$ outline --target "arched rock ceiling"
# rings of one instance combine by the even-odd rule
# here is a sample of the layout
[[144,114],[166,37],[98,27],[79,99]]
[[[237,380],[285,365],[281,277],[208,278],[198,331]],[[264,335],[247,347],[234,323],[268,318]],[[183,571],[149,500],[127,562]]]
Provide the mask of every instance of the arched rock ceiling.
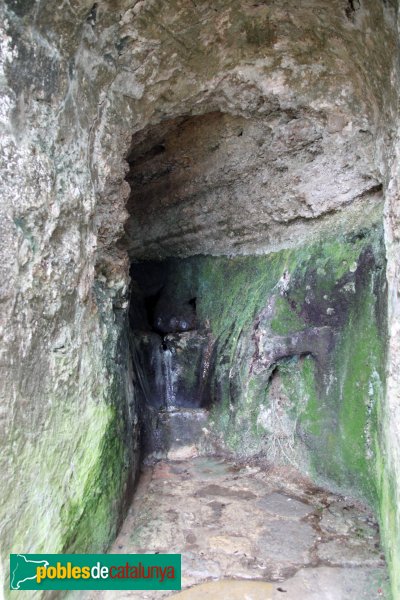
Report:
[[135,133],[124,156],[130,164],[128,179],[131,186],[125,240],[132,258],[154,258],[176,255],[262,252],[301,241],[336,228],[349,228],[381,210],[381,178],[376,137],[386,109],[382,91],[389,86],[389,56],[393,49],[389,6],[375,0],[359,2],[310,0],[300,3],[296,1],[236,2],[224,0],[213,2],[178,0],[167,4],[152,0],[135,4],[119,21],[118,70],[109,90],[98,143],[110,151],[104,155],[104,172],[109,172],[116,157],[121,161],[121,148],[128,146],[128,131]]
[[[41,124],[42,147],[51,147],[63,185],[82,192],[97,241],[99,260],[126,270],[125,256],[115,245],[125,235],[122,248],[128,248],[131,258],[154,258],[174,254],[264,252],[368,220],[380,210],[383,154],[390,143],[390,111],[395,93],[390,78],[392,56],[396,50],[395,9],[392,0],[184,0],[114,0],[54,2],[7,0],[9,32],[18,42],[18,50],[6,74],[17,96],[14,125],[17,135]],[[165,152],[143,159],[157,144],[165,146]],[[71,168],[74,159],[82,161],[82,169]],[[90,164],[90,181],[84,180],[86,164]],[[128,170],[131,187],[124,180]]]
[[345,211],[350,228],[355,218],[364,219],[376,212],[381,204],[381,187],[372,161],[373,147],[370,133],[355,131],[343,115],[328,122],[321,115],[275,111],[262,118],[247,118],[215,112],[202,116],[168,121],[162,125],[151,128],[135,139],[136,143],[129,156],[131,168],[127,177],[132,191],[127,207],[131,215],[126,227],[131,257],[156,257],[197,253],[258,252],[268,248],[293,243],[293,238],[304,237],[310,231],[310,224],[320,217],[319,228],[333,225],[327,217],[332,215],[336,220],[341,211]]

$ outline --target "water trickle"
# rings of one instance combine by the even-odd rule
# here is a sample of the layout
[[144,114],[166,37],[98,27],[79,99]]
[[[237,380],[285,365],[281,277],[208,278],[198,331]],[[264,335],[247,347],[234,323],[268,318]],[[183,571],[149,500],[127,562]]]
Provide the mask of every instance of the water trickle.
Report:
[[162,358],[161,356],[164,385],[164,399],[163,405],[168,411],[176,407],[176,396],[175,385],[177,378],[176,368],[174,371],[173,356],[175,353],[171,348],[163,344],[162,348]]

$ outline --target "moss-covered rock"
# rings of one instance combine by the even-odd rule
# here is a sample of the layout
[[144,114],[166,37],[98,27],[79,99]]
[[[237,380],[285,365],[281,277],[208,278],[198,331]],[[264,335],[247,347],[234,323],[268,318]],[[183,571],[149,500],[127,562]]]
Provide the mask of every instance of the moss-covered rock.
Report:
[[208,382],[208,393],[213,406],[211,418],[215,435],[225,448],[239,455],[264,454],[267,458],[296,464],[321,481],[327,481],[341,489],[358,494],[371,501],[377,499],[376,453],[378,444],[377,417],[384,390],[384,369],[386,334],[385,315],[385,264],[381,227],[373,227],[292,250],[286,250],[268,255],[230,258],[200,256],[182,260],[169,259],[166,267],[169,274],[164,292],[178,303],[183,296],[196,296],[199,328],[209,329],[214,339]]

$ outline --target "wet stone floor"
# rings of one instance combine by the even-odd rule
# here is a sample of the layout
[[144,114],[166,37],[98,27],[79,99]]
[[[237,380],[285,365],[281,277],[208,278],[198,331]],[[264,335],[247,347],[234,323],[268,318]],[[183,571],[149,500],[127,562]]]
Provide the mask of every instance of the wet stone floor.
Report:
[[118,537],[111,549],[110,553],[182,553],[182,592],[143,591],[121,592],[112,591],[96,592],[96,600],[129,599],[152,600],[169,597],[184,600],[208,599],[213,600],[277,600],[362,600],[389,599],[386,568],[379,542],[379,534],[375,520],[363,506],[350,498],[342,497],[316,487],[292,469],[284,467],[268,469],[253,465],[237,465],[211,456],[179,461],[162,461],[144,469],[131,508]]

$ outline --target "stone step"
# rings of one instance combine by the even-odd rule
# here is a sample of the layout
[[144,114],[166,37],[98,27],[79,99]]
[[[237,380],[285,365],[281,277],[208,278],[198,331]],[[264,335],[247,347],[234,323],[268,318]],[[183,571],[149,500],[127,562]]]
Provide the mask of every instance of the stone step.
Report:
[[209,414],[208,410],[199,408],[170,408],[167,410],[156,411],[153,415],[152,422],[153,427],[147,434],[149,445],[147,455],[147,459],[156,458],[160,459],[165,458],[176,460],[185,459],[207,453],[209,446],[208,418]]

